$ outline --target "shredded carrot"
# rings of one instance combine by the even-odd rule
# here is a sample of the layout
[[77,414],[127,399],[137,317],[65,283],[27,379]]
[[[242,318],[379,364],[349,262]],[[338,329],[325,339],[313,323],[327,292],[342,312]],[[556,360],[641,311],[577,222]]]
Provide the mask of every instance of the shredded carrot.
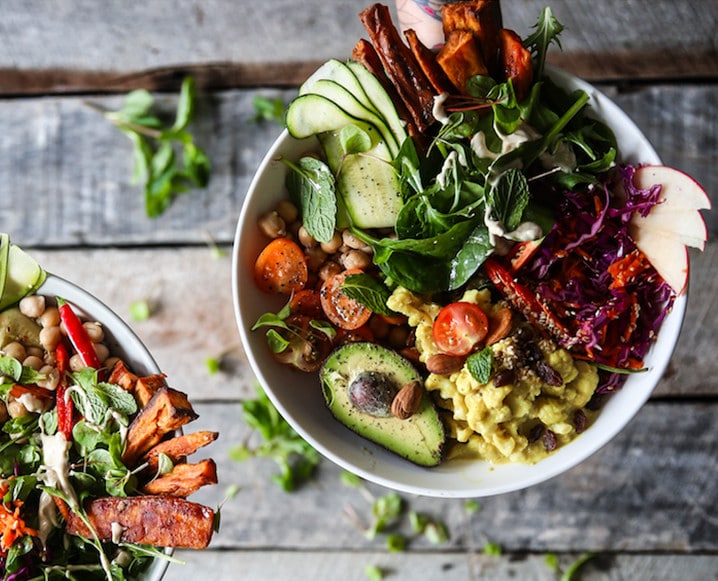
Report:
[[[5,555],[16,540],[26,535],[37,536],[39,532],[27,526],[21,515],[21,510],[24,503],[20,500],[0,503],[0,555]],[[4,497],[8,490],[8,482],[3,480],[0,484],[0,497]]]

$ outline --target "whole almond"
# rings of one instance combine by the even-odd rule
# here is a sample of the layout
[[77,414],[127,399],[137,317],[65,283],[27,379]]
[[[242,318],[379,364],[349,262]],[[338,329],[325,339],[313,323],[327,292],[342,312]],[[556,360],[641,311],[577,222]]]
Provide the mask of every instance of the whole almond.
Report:
[[415,380],[408,383],[397,393],[392,402],[391,409],[391,413],[396,417],[403,420],[407,419],[417,412],[421,404],[423,393],[422,384]]
[[449,375],[462,369],[466,359],[465,357],[456,356],[440,353],[429,356],[426,362],[427,370],[431,373],[439,375]]

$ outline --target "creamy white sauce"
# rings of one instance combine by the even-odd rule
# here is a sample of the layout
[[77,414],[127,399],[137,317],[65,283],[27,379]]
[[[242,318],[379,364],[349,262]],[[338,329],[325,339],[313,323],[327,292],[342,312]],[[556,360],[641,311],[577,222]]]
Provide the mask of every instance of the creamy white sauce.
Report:
[[111,524],[111,537],[113,543],[118,544],[121,542],[122,533],[126,530],[119,522],[114,522],[114,520]]
[[444,106],[445,102],[449,95],[444,92],[434,97],[432,110],[432,114],[435,119],[441,123],[444,124],[449,121],[449,117],[445,110]]
[[60,524],[57,517],[57,508],[53,499],[47,492],[43,490],[39,500],[38,516],[39,526],[39,537],[44,546],[50,533],[50,532]]
[[438,185],[443,188],[449,183],[448,178],[454,167],[457,162],[457,152],[454,150],[452,150],[445,159],[440,172],[436,178]]
[[555,153],[551,154],[547,150],[538,157],[541,162],[543,167],[548,170],[553,170],[557,168],[564,172],[569,173],[573,172],[576,168],[577,164],[576,158],[572,148],[567,143],[563,142],[559,144],[559,145]]
[[483,132],[479,132],[473,136],[470,142],[471,147],[478,157],[486,159],[490,159],[494,160],[501,156],[514,150],[524,143],[535,140],[542,137],[537,131],[527,124],[523,123],[512,133],[507,135],[497,131],[495,131],[501,142],[501,148],[500,152],[495,152],[490,149],[486,143],[486,136]]
[[57,488],[65,494],[71,507],[78,508],[78,502],[73,488],[69,480],[69,461],[68,452],[72,444],[66,440],[63,433],[58,432],[51,436],[45,434],[41,434],[43,461],[43,469],[41,472],[41,478],[48,487]]
[[47,406],[43,400],[34,396],[30,393],[24,393],[14,399],[22,404],[29,412],[34,413],[40,413],[44,412]]
[[485,208],[484,221],[489,233],[489,242],[496,247],[501,239],[516,241],[529,241],[534,240],[542,236],[543,232],[540,226],[534,222],[528,221],[521,223],[515,230],[507,232],[503,224],[499,221],[492,218],[491,214],[492,208],[488,206]]

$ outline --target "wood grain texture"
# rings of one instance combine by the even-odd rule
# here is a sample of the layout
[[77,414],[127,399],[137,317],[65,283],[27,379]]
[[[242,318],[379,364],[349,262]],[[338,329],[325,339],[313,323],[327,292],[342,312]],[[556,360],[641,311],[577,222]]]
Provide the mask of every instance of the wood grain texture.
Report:
[[[0,94],[120,91],[138,87],[175,89],[184,72],[195,70],[204,87],[219,88],[264,85],[268,81],[279,86],[296,83],[303,63],[348,57],[355,42],[365,33],[356,14],[371,2],[359,0],[338,3],[319,0],[306,0],[299,5],[288,0],[270,0],[252,5],[250,9],[231,0],[207,0],[201,3],[176,3],[165,0],[149,3],[115,0],[99,3],[83,0],[62,3],[43,0],[11,0],[5,3],[2,31],[3,49],[0,53]],[[718,73],[718,53],[715,42],[715,31],[718,26],[718,6],[711,0],[676,2],[669,0],[557,0],[551,3],[554,13],[566,27],[562,37],[563,52],[553,51],[552,60],[589,79],[637,79],[715,77]],[[522,36],[529,33],[545,3],[540,0],[526,0],[521,2],[503,1],[504,25],[517,30]],[[199,72],[197,65],[211,66]]]
[[[292,579],[298,581],[366,581],[365,566],[374,565],[386,574],[386,579],[400,581],[466,581],[480,579],[484,581],[505,581],[510,578],[525,581],[556,581],[557,575],[547,566],[544,555],[506,553],[498,557],[450,551],[438,551],[430,553],[389,554],[385,552],[371,552],[358,550],[347,553],[338,553],[330,551],[259,551],[231,553],[210,550],[200,553],[178,552],[179,558],[186,559],[186,565],[171,565],[164,581],[183,581],[206,575],[207,570],[217,571],[221,579],[230,579],[240,571],[244,581],[264,581],[268,579]],[[651,555],[600,555],[587,562],[575,578],[584,581],[618,581],[631,580],[673,581],[677,579],[715,581],[718,558],[706,555]],[[580,554],[559,555],[560,565],[564,571]]]
[[[294,90],[231,90],[201,95],[192,130],[199,144],[206,148],[213,166],[210,187],[181,196],[160,219],[146,219],[141,185],[132,183],[132,149],[129,140],[86,104],[84,98],[56,97],[0,101],[0,125],[4,130],[0,143],[0,231],[10,232],[18,242],[28,246],[204,244],[208,235],[220,243],[231,243],[244,198],[254,173],[281,129],[277,123],[249,123],[255,113],[253,103],[254,96],[281,97],[287,102],[296,94]],[[718,202],[718,175],[713,170],[718,158],[718,94],[711,85],[700,84],[683,86],[659,85],[626,91],[612,85],[600,86],[638,125],[666,163],[692,174]],[[122,98],[93,96],[86,99],[110,109],[120,108]],[[158,109],[166,111],[174,110],[175,96],[158,96]],[[718,216],[715,212],[706,214],[711,238],[718,234]]]

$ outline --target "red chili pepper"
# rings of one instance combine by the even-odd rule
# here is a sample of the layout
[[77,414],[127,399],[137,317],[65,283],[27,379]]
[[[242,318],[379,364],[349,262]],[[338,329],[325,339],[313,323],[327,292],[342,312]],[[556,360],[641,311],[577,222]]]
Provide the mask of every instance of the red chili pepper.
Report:
[[82,323],[69,304],[59,297],[57,299],[60,316],[62,323],[64,323],[67,335],[75,350],[80,357],[84,365],[99,370],[101,366],[94,345]]
[[72,434],[74,407],[72,399],[66,396],[67,390],[67,381],[66,374],[69,370],[69,353],[65,343],[60,342],[55,350],[56,364],[60,376],[60,380],[56,392],[56,406],[58,418],[58,430],[65,435],[66,440],[70,440]]

